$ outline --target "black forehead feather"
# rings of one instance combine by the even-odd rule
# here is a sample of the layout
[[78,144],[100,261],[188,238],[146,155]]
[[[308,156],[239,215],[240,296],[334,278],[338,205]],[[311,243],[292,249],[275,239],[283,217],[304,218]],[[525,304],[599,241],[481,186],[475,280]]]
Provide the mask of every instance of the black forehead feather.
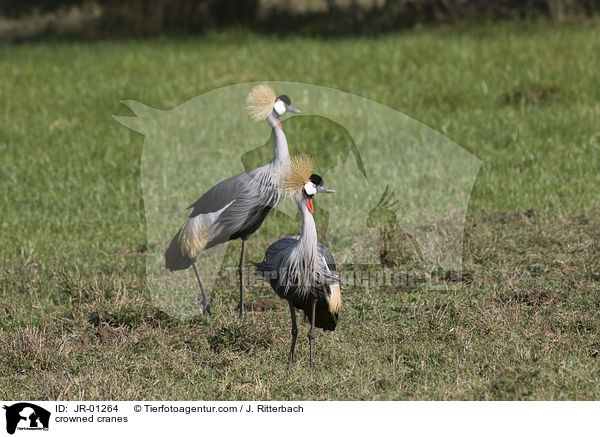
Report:
[[320,186],[323,184],[323,180],[322,177],[316,174],[312,174],[310,177],[311,182],[318,186]]
[[283,94],[278,97],[278,99],[279,99],[285,103],[285,104],[289,105],[291,104],[291,100],[290,99],[287,95]]

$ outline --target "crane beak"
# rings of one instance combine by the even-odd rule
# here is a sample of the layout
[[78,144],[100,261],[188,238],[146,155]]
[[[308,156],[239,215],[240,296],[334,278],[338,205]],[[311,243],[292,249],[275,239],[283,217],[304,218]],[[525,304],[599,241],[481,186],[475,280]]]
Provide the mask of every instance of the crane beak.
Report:
[[317,193],[335,193],[335,190],[329,189],[322,186],[317,186]]
[[299,113],[301,111],[295,108],[290,105],[285,104],[286,112]]

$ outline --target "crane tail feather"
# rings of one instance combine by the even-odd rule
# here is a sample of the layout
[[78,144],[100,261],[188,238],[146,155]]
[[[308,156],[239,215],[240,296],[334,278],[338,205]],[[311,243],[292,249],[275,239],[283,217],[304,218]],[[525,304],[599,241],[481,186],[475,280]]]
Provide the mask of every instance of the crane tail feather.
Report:
[[183,227],[177,233],[172,240],[168,248],[165,253],[165,267],[171,271],[182,270],[188,268],[194,261],[194,259],[189,257],[182,253],[181,246],[180,238]]

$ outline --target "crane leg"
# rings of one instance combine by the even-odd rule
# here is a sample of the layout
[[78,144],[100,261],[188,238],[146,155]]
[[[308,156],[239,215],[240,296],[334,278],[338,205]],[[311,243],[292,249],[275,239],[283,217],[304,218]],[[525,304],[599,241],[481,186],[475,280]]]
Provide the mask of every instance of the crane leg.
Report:
[[288,366],[288,370],[290,370],[292,365],[294,354],[295,346],[297,338],[298,332],[296,321],[296,317],[295,310],[293,303],[290,299],[288,302],[289,304],[291,316],[292,326],[292,340],[289,358]]
[[194,272],[199,284],[202,294],[203,298],[202,299],[203,311],[204,315],[209,314],[207,315],[212,315],[212,311],[210,305],[210,300],[206,293],[201,280],[195,263],[192,264],[192,265]]
[[244,318],[244,293],[245,271],[245,267],[244,265],[245,261],[246,245],[247,237],[242,237],[242,246],[240,260],[239,268],[240,284],[240,301],[239,305],[240,313],[240,317]]
[[309,341],[310,355],[310,365],[311,371],[313,368],[313,342],[315,338],[315,321],[316,307],[317,299],[313,299],[312,306],[312,313],[311,328],[308,334]]

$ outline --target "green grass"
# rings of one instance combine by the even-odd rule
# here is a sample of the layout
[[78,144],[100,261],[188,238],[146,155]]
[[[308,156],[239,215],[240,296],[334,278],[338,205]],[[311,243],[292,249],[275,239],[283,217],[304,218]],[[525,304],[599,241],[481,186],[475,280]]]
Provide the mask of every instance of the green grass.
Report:
[[[600,183],[600,29],[596,26],[539,25],[424,29],[373,39],[282,39],[243,33],[217,34],[198,40],[162,40],[83,43],[41,43],[0,46],[0,200],[1,208],[0,399],[599,399],[600,319],[600,232],[598,187]],[[145,286],[146,232],[139,166],[143,137],[115,123],[112,114],[132,115],[118,101],[129,98],[167,110],[215,87],[254,80],[285,80],[325,85],[379,101],[442,132],[485,162],[472,192],[465,236],[464,284],[447,283],[447,290],[433,291],[419,287],[345,288],[343,314],[337,332],[317,335],[315,372],[308,371],[307,325],[302,324],[293,372],[286,371],[290,324],[286,307],[267,287],[253,287],[248,296],[253,310],[242,322],[236,316],[236,287],[213,289],[214,317],[179,321],[155,309]],[[250,240],[248,259],[257,260],[273,237],[266,228]],[[228,247],[227,266],[235,266],[239,240]]]

